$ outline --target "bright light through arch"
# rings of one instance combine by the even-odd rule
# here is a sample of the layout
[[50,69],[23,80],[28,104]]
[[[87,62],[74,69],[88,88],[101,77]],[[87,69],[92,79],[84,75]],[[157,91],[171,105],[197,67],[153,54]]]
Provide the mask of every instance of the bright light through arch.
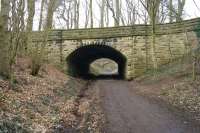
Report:
[[118,64],[114,61],[110,59],[106,58],[100,58],[102,59],[98,59],[91,63],[90,66],[90,73],[96,76],[105,75],[118,75],[119,73]]

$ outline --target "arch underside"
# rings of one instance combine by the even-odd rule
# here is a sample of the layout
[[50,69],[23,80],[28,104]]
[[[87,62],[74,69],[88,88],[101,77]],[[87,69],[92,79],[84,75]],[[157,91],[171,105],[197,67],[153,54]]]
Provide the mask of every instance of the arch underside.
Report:
[[[77,49],[73,52],[67,57],[68,70],[71,75],[76,77],[87,78],[92,78],[93,75],[90,74],[90,64],[96,60],[99,59],[103,58],[107,58],[112,60],[116,62],[118,65],[118,75],[115,75],[115,77],[121,78],[125,78],[126,64],[126,57],[121,53],[115,49],[109,46],[105,45],[86,45],[88,46],[83,46]],[[111,77],[113,76],[111,75],[110,75]]]

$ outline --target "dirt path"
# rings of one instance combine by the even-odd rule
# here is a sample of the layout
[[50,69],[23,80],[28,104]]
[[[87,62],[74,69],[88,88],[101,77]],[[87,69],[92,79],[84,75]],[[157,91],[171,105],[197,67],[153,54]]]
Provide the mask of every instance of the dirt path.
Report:
[[200,133],[200,127],[190,124],[186,121],[181,118],[171,111],[165,106],[142,96],[139,95],[134,92],[133,87],[132,90],[128,82],[124,81],[119,81],[106,80],[102,81],[99,81],[96,83],[100,90],[101,90],[102,104],[105,114],[107,120],[105,129],[106,129],[105,133]]

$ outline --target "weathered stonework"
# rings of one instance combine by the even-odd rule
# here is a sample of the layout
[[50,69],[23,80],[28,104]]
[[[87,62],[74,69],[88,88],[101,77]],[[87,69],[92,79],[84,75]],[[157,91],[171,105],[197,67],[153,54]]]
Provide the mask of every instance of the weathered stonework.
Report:
[[[60,63],[61,60],[65,61],[68,56],[74,51],[80,47],[87,45],[107,45],[119,51],[127,58],[126,69],[126,78],[129,79],[133,78],[142,74],[148,69],[152,68],[152,59],[151,57],[152,53],[151,46],[152,38],[150,33],[151,31],[150,26],[142,25],[134,25],[136,26],[118,27],[98,29],[82,29],[63,31],[58,30],[52,31],[49,35],[49,45],[47,46],[48,56],[49,61],[53,63]],[[165,64],[166,64],[175,59],[181,57],[185,54],[190,53],[191,49],[195,49],[200,43],[200,18],[191,20],[185,21],[181,23],[176,23],[161,25],[157,25],[156,36],[156,42],[155,46],[156,56],[157,62],[159,66]],[[43,40],[38,37],[40,33],[36,32],[33,35],[33,41],[40,41]]]

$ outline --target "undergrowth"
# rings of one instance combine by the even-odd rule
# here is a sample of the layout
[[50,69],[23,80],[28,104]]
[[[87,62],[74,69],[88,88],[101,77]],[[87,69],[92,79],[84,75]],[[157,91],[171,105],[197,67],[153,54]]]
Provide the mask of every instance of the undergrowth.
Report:
[[146,83],[153,83],[157,81],[161,80],[165,78],[170,77],[178,78],[183,77],[189,80],[192,80],[192,59],[191,55],[189,55],[172,61],[171,63],[164,65],[161,66],[156,70],[151,69],[147,71],[144,75],[139,78],[139,80],[146,81],[148,82]]
[[74,99],[78,96],[80,91],[85,85],[86,81],[75,79],[66,75],[59,71],[54,67],[50,65],[43,66],[38,76],[34,76],[30,75],[30,70],[29,65],[26,65],[26,59],[20,59],[15,68],[16,81],[16,88],[18,91],[8,88],[8,81],[6,80],[0,79],[0,133],[20,133],[43,132],[47,132],[53,127],[58,125],[54,125],[64,118],[69,127],[72,127],[72,123],[76,121],[73,111],[76,105],[74,105]]
[[193,120],[197,120],[200,124],[200,76],[199,74],[200,68],[199,64],[197,64],[196,69],[197,69],[196,78],[194,81],[193,76],[193,56],[189,55],[174,61],[167,65],[162,66],[155,72],[154,70],[150,70],[146,72],[143,76],[138,79],[136,79],[149,87],[157,87],[159,92],[158,94],[160,98],[161,98],[168,103],[184,111],[186,115],[191,115]]

